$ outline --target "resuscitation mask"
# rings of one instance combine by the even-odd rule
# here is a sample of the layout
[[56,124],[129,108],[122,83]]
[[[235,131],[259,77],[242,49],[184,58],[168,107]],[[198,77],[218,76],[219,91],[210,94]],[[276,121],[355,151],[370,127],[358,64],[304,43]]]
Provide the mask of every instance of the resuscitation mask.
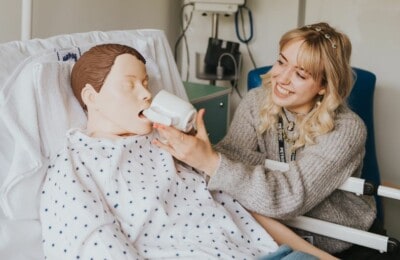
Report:
[[175,128],[184,132],[188,132],[195,127],[195,123],[197,111],[192,104],[162,89],[153,99],[151,104],[149,108],[144,110],[143,113],[150,121],[161,124],[175,127]]

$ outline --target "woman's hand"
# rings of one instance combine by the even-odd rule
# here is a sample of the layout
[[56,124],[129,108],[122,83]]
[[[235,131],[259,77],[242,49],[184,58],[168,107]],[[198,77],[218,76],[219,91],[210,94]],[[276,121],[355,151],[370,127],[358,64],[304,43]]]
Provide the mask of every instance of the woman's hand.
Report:
[[210,176],[214,174],[218,167],[220,159],[218,153],[214,151],[208,137],[208,135],[204,124],[203,117],[205,110],[201,109],[197,115],[196,121],[197,131],[196,135],[192,135],[186,134],[172,127],[155,123],[153,127],[157,129],[163,141],[157,140],[153,140],[154,144],[172,154],[177,159],[199,170],[203,171]]

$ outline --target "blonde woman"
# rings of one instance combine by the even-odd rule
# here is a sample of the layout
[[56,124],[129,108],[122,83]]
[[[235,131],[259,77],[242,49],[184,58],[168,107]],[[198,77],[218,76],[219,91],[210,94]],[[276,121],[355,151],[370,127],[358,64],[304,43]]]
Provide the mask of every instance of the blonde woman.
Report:
[[[364,230],[370,229],[376,217],[376,206],[373,198],[355,195],[337,189],[351,176],[360,176],[365,149],[366,129],[362,120],[346,106],[346,99],[353,85],[353,76],[350,64],[351,44],[349,38],[326,23],[318,23],[291,30],[283,35],[279,44],[279,55],[271,70],[263,78],[263,86],[249,91],[238,107],[228,133],[224,139],[213,149],[207,137],[202,118],[204,111],[199,112],[198,123],[198,132],[196,136],[185,135],[170,127],[155,124],[163,137],[169,140],[166,145],[155,140],[156,144],[170,152],[177,158],[209,175],[208,190],[221,190],[231,195],[250,211],[255,212],[258,219],[267,216],[278,219],[286,219],[304,215]],[[316,246],[330,253],[339,253],[351,248],[351,244],[295,229],[296,234],[310,238]],[[287,163],[288,170],[271,170],[265,164],[266,158],[268,162],[275,161]]]

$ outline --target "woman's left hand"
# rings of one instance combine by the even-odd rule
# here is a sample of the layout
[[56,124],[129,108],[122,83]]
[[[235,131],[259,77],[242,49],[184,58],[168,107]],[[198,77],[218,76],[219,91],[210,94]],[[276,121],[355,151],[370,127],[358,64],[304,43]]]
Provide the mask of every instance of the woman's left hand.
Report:
[[213,149],[208,137],[208,135],[204,124],[203,117],[205,110],[201,109],[197,115],[196,121],[197,131],[196,135],[186,134],[172,127],[155,123],[153,127],[157,129],[163,141],[157,140],[153,140],[154,144],[172,154],[177,159],[199,170],[203,171],[210,176],[215,173],[219,165],[219,154]]

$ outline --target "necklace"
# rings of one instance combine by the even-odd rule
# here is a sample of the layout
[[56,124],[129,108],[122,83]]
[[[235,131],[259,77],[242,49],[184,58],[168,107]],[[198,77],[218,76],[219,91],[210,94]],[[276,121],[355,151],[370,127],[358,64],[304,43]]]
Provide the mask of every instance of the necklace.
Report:
[[[282,116],[279,116],[278,121],[278,136],[279,156],[279,160],[282,162],[286,162],[285,142],[293,146],[294,142],[294,140],[290,139],[287,135],[286,131],[283,126],[284,125],[283,122]],[[296,157],[296,152],[294,149],[291,153],[290,158],[291,161],[294,161]]]
[[288,124],[287,126],[287,130],[289,131],[293,131],[295,127],[295,122],[293,121],[289,121],[288,117],[287,116],[286,112],[284,108],[282,108],[283,113]]

